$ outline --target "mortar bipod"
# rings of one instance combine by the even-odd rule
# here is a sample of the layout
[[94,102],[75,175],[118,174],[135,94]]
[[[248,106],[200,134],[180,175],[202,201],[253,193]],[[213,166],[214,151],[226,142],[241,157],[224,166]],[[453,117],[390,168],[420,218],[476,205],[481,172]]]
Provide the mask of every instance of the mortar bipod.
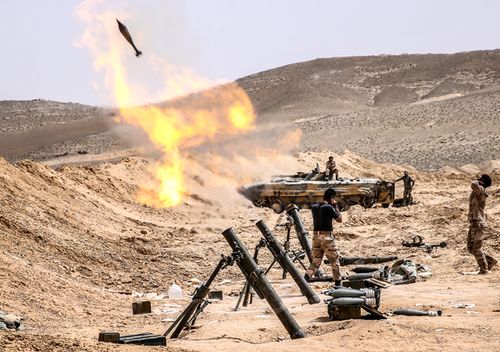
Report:
[[[238,311],[243,299],[243,307],[247,307],[248,305],[252,303],[253,297],[252,288],[247,279],[244,285],[241,291],[240,291],[238,300],[236,305],[233,311]],[[265,240],[261,238],[259,242],[256,246],[254,250],[253,258],[256,264],[258,264],[258,256],[260,249],[266,246]],[[270,268],[267,269],[264,274],[267,274]]]
[[167,330],[163,335],[169,338],[169,334],[173,330],[170,338],[177,338],[184,329],[190,329],[195,322],[197,317],[203,310],[207,306],[209,302],[206,298],[210,290],[209,287],[220,271],[228,266],[232,265],[236,259],[237,254],[234,253],[230,256],[223,256],[207,281],[203,284],[197,287],[192,297],[192,301]]
[[[302,261],[308,254],[306,250],[296,251],[291,249],[291,244],[290,240],[291,234],[291,229],[295,222],[293,217],[287,214],[287,221],[284,226],[285,226],[287,230],[286,239],[283,245],[284,250],[293,262],[298,261],[301,266],[305,271],[307,268]],[[287,271],[283,268],[282,279],[286,279]],[[276,261],[276,259],[274,259],[267,271],[269,271]],[[302,242],[300,236],[298,236],[299,241],[302,246]]]
[[232,228],[229,228],[222,232],[223,236],[231,247],[234,253],[239,254],[235,261],[238,266],[260,299],[265,299],[275,314],[287,331],[292,339],[301,338],[305,337],[305,335],[272,286],[263,272],[258,266]]
[[293,263],[288,254],[277,240],[273,233],[267,226],[262,219],[255,224],[260,231],[265,240],[265,244],[274,257],[275,261],[279,263],[283,270],[287,271],[300,289],[301,294],[305,296],[310,304],[315,304],[320,302],[320,300]]
[[[290,238],[291,228],[293,224],[293,219],[290,217],[285,225],[277,225],[280,226],[286,226],[287,230],[287,235],[285,243],[283,245],[286,253],[293,263],[294,262],[298,261],[301,266],[305,271],[307,268],[303,262],[303,260],[306,256],[306,250],[298,251],[290,250]],[[241,291],[240,291],[238,300],[236,305],[233,311],[238,311],[241,305],[244,307],[246,307],[253,302],[253,294],[251,285],[246,280],[245,283]],[[260,249],[267,246],[267,242],[263,237],[261,239],[254,249],[254,253],[253,258],[258,265],[258,255]],[[277,261],[273,256],[273,260],[263,273],[267,275]],[[287,271],[283,269],[282,279],[286,279],[286,275]]]

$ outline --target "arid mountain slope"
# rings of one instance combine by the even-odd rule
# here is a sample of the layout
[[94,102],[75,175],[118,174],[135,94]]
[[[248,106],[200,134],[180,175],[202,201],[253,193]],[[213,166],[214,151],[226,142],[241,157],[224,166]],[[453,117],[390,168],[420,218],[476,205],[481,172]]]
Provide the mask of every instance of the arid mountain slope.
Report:
[[500,84],[500,50],[479,51],[450,54],[403,55],[385,55],[361,57],[328,58],[293,64],[258,73],[239,79],[238,83],[248,92],[259,114],[264,117],[270,115],[274,118],[289,120],[306,117],[314,114],[335,113],[396,104],[404,105],[424,99],[455,93],[466,93]]
[[[304,131],[302,149],[331,150],[338,152],[347,149],[381,162],[407,163],[425,169],[431,169],[446,165],[459,166],[470,162],[477,163],[499,158],[500,114],[498,104],[500,89],[500,50],[440,54],[356,57],[321,59],[284,66],[242,78],[237,81],[248,93],[256,109],[258,123],[274,126],[278,129],[285,124],[296,124]],[[44,160],[65,154],[74,155],[81,151],[92,154],[123,150],[136,143],[124,127],[117,128],[112,118],[115,112],[111,110],[70,103],[61,103],[37,100],[28,102],[12,101],[0,101],[0,155],[11,161],[27,158]],[[178,107],[204,104],[203,95],[194,94],[164,104]]]
[[306,150],[329,150],[340,152],[346,149],[352,150],[378,162],[389,162],[409,164],[422,169],[437,169],[445,165],[459,166],[470,163],[477,163],[500,158],[500,88],[494,88],[481,90],[462,96],[446,96],[442,99],[431,98],[407,105],[397,105],[359,110],[355,112],[298,120],[294,123],[303,130],[302,148]]

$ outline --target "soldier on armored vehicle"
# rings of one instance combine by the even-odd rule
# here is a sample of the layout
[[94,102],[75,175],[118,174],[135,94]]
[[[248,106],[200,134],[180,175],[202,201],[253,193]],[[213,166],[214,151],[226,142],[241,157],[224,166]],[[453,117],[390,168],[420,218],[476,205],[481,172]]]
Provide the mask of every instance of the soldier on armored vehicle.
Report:
[[394,201],[394,183],[378,179],[345,179],[329,181],[325,173],[319,171],[319,166],[317,166],[311,173],[304,173],[300,172],[294,175],[282,175],[274,177],[269,182],[263,182],[240,187],[238,191],[248,199],[256,206],[261,207],[270,207],[278,213],[282,212],[288,204],[294,203],[301,208],[309,208],[311,204],[320,201],[326,189],[332,188],[337,192],[336,200],[341,211],[348,209],[351,205],[360,205],[368,209],[376,203],[380,203],[383,207],[387,207]]

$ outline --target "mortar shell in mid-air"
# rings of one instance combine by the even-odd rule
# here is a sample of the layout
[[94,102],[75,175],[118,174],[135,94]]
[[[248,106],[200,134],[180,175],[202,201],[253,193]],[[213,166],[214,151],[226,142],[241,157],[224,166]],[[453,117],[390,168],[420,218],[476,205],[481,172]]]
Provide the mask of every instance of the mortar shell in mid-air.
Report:
[[142,55],[142,52],[138,50],[134,43],[132,38],[126,26],[117,19],[115,20],[117,21],[119,30],[123,36],[131,45],[135,51],[136,58]]

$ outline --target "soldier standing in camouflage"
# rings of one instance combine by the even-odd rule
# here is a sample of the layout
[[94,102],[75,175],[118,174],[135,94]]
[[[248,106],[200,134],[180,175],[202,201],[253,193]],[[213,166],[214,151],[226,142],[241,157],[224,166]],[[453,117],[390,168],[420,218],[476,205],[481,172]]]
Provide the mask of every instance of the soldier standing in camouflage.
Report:
[[404,171],[404,175],[400,178],[394,181],[394,183],[399,182],[397,181],[403,180],[404,186],[404,193],[403,198],[405,201],[406,205],[410,205],[412,201],[412,198],[411,193],[415,183],[414,181],[409,175],[408,171]]
[[326,163],[326,171],[328,175],[328,179],[331,180],[333,179],[333,175],[335,174],[335,180],[338,180],[338,170],[336,167],[336,163],[333,158],[331,155]]
[[467,240],[467,249],[469,253],[473,254],[480,268],[479,274],[487,274],[497,264],[497,260],[485,253],[481,250],[484,231],[488,228],[484,211],[486,199],[488,196],[485,189],[491,185],[492,181],[489,175],[484,174],[477,180],[472,182],[471,185],[472,191],[469,198],[469,211],[468,218],[470,225]]
[[324,194],[323,201],[312,205],[311,209],[313,218],[313,228],[312,253],[313,259],[304,276],[307,282],[320,267],[322,260],[324,254],[330,262],[332,268],[333,278],[337,287],[341,284],[340,266],[339,257],[333,233],[333,225],[331,221],[342,222],[342,216],[334,199],[336,192],[332,189],[327,189]]

